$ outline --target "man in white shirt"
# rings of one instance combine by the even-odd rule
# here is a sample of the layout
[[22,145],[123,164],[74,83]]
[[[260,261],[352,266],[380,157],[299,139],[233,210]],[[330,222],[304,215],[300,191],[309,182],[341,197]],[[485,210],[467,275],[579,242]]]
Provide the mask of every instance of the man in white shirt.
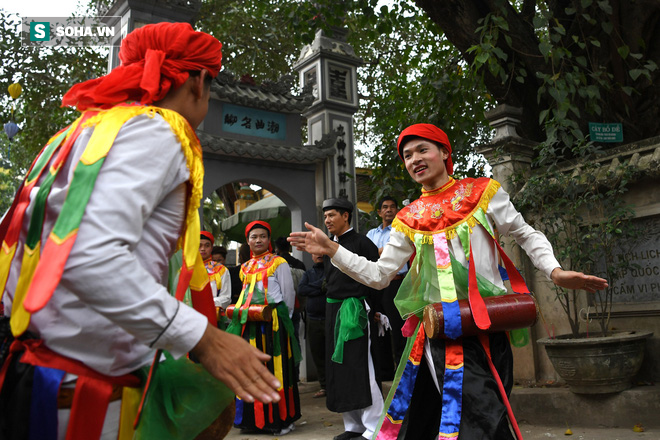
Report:
[[[592,292],[607,287],[607,281],[601,278],[561,269],[545,236],[528,225],[512,205],[507,194],[496,181],[484,178],[456,180],[452,178],[451,144],[443,131],[430,124],[416,124],[405,129],[398,138],[398,152],[412,179],[423,186],[421,197],[399,212],[394,221],[390,239],[377,262],[371,262],[350,252],[326,237],[320,229],[306,223],[309,232],[293,232],[289,240],[299,249],[330,256],[334,265],[351,277],[376,289],[384,288],[414,253],[415,258],[394,302],[411,326],[409,335],[414,338],[407,351],[410,358],[402,375],[393,382],[393,399],[377,432],[387,438],[422,440],[441,438],[479,438],[514,439],[508,424],[516,425],[509,417],[504,402],[507,398],[498,392],[499,385],[509,394],[513,383],[513,364],[511,350],[506,333],[487,333],[490,321],[481,295],[498,295],[506,293],[498,268],[498,243],[494,232],[511,235],[528,255],[535,266],[557,285],[571,289],[582,289]],[[418,322],[424,306],[442,302],[445,322],[443,339],[427,339]],[[483,332],[477,336],[463,336],[458,299],[469,299],[471,317]],[[494,376],[488,366],[491,361],[498,374]],[[519,276],[513,267],[509,278]]]
[[[161,23],[142,27],[125,36],[119,56],[123,64],[105,76],[76,85],[63,97],[63,105],[74,105],[83,115],[67,129],[57,134],[39,156],[0,228],[1,237],[11,251],[0,256],[5,309],[15,338],[6,366],[0,406],[0,436],[30,431],[31,438],[98,438],[102,435],[117,438],[122,387],[137,387],[140,381],[132,373],[152,363],[156,350],[167,350],[175,359],[192,352],[208,372],[246,401],[278,402],[278,382],[263,365],[269,358],[238,337],[219,330],[209,317],[179,302],[167,292],[168,262],[180,238],[189,261],[181,276],[197,283],[202,296],[204,284],[193,271],[198,257],[199,219],[197,212],[202,192],[203,170],[200,145],[193,131],[207,115],[211,81],[220,71],[221,44],[210,35],[194,31],[188,23]],[[76,385],[70,410],[56,410],[60,382]],[[18,407],[16,402],[28,402],[19,420],[4,409]],[[17,377],[22,374],[35,374],[35,380]],[[212,306],[210,295],[199,299]],[[32,288],[47,283],[49,290]],[[32,389],[18,386],[33,381]],[[30,403],[29,395],[40,397]]]

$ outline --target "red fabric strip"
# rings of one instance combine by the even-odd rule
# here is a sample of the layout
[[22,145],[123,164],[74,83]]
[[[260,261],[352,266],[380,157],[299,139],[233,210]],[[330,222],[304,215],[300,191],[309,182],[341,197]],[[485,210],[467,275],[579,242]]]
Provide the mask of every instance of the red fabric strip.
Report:
[[279,415],[279,416],[281,420],[285,420],[287,417],[287,409],[285,395],[285,391],[286,390],[282,389],[278,391],[278,392],[280,396],[280,399],[278,403]]
[[[49,237],[44,247],[32,281],[29,288],[23,303],[24,308],[30,313],[34,313],[40,310],[48,303],[61,279],[66,262],[77,237],[77,232],[67,237],[60,246]],[[47,265],[48,269],[47,274],[44,274],[43,265]]]
[[80,376],[77,380],[72,406],[67,429],[66,440],[89,439],[100,438],[108,406],[112,392],[112,384],[86,376]]
[[525,293],[529,294],[530,292],[526,285],[524,280],[518,271],[513,263],[504,251],[497,240],[494,237],[493,239],[499,251],[500,256],[505,266],[509,279],[511,286],[513,291],[517,293]]
[[486,330],[490,327],[491,323],[484,301],[479,292],[477,282],[475,263],[473,256],[472,245],[470,241],[469,271],[469,304],[475,324],[482,330]]
[[489,340],[489,335],[485,333],[481,333],[478,335],[482,346],[484,348],[487,358],[490,370],[496,382],[503,402],[506,408],[510,423],[515,433],[518,440],[523,440],[521,432],[519,428],[505,390],[498,372],[493,364],[490,351]]
[[175,294],[175,298],[180,301],[183,301],[186,292],[189,286],[190,280],[193,273],[194,267],[188,268],[187,267],[185,260],[184,260],[179,276],[179,278]]
[[81,377],[83,376],[121,386],[136,387],[140,386],[140,381],[138,377],[129,374],[121,376],[108,376],[91,369],[81,362],[76,360],[65,357],[56,353],[45,346],[42,340],[29,340],[23,341],[15,340],[12,345],[12,349],[17,342],[21,345],[21,349],[26,349],[21,362],[33,365],[59,369]]
[[295,415],[295,407],[294,396],[293,387],[289,387],[289,417],[294,417]]
[[254,412],[255,426],[260,429],[264,427],[265,425],[264,409],[263,405],[264,404],[257,400],[256,399],[253,406],[254,408]]
[[217,318],[215,305],[214,302],[210,283],[204,287],[202,291],[198,291],[191,289],[191,297],[193,308],[206,316],[210,323],[215,326],[217,325]]

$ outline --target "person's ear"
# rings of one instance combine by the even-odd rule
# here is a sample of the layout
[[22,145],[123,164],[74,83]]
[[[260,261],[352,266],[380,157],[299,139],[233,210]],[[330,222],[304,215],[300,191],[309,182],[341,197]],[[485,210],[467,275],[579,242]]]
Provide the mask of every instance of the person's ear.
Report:
[[191,83],[192,93],[196,100],[203,99],[205,90],[205,85],[206,79],[210,73],[206,69],[202,69],[199,75],[194,76],[189,78],[192,79]]

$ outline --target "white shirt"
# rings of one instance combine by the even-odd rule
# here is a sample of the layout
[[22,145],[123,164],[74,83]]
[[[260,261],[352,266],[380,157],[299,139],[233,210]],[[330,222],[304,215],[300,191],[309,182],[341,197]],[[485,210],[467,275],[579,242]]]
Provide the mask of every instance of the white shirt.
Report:
[[[275,270],[272,275],[268,277],[268,287],[267,298],[269,304],[276,304],[283,301],[289,309],[289,316],[291,319],[295,305],[295,292],[290,267],[288,263],[282,262]],[[256,282],[256,288],[263,291],[263,282],[260,280]]]
[[[389,241],[392,228],[391,224],[385,227],[384,228],[382,223],[376,228],[374,228],[368,231],[366,235],[379,249],[384,248]],[[405,275],[408,270],[407,263],[396,275]]]
[[[168,261],[181,231],[184,217],[186,182],[189,176],[180,144],[166,122],[157,114],[153,119],[143,115],[131,119],[122,127],[101,169],[60,282],[48,304],[32,316],[29,330],[42,338],[48,347],[60,354],[81,361],[91,368],[108,375],[120,375],[128,373],[151,362],[154,349],[165,349],[178,358],[192,349],[201,338],[208,322],[204,316],[171,297],[166,289]],[[70,158],[58,175],[48,200],[42,243],[46,240],[64,200],[74,169],[92,133],[92,129],[85,129],[76,141]],[[24,242],[33,206],[32,202],[27,212],[13,265],[9,274],[4,301],[8,314],[19,274]],[[32,201],[39,187],[39,182],[31,195]]]
[[[549,278],[553,270],[560,266],[553,254],[552,247],[545,235],[529,226],[510,201],[508,194],[500,187],[491,200],[485,215],[492,229],[494,225],[501,235],[511,235],[529,256],[533,264]],[[392,229],[389,241],[377,262],[372,262],[351,252],[340,246],[332,259],[333,264],[352,278],[375,289],[383,289],[406,263],[414,251],[414,243],[403,233]],[[473,229],[471,237],[476,270],[479,274],[498,286],[504,288],[498,267],[498,255],[492,239],[484,228],[478,227]],[[449,248],[456,259],[467,267],[467,260],[457,233],[456,237],[448,241]]]
[[219,291],[217,289],[216,281],[211,279],[211,286],[213,294],[214,300],[214,305],[217,307],[221,307],[225,310],[231,302],[231,280],[229,270],[225,269],[224,273],[221,276],[221,287]]

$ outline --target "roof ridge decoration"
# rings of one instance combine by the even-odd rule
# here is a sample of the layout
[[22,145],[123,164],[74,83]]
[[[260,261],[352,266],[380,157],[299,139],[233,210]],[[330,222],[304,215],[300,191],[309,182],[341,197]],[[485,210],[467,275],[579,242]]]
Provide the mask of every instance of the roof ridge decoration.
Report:
[[336,154],[336,146],[337,139],[342,133],[339,129],[323,135],[321,139],[310,145],[300,145],[296,146],[286,145],[279,145],[241,140],[214,135],[204,132],[197,131],[200,142],[205,153],[213,153],[222,155],[252,159],[253,158],[287,163],[308,164],[324,161],[326,157]]
[[290,74],[283,75],[276,81],[265,81],[261,84],[256,85],[250,76],[244,76],[239,79],[230,72],[225,70],[220,72],[213,83],[211,89],[214,96],[221,101],[244,106],[279,112],[292,113],[301,113],[312,105],[314,98],[310,88],[306,88],[297,96],[291,93],[296,78]]

